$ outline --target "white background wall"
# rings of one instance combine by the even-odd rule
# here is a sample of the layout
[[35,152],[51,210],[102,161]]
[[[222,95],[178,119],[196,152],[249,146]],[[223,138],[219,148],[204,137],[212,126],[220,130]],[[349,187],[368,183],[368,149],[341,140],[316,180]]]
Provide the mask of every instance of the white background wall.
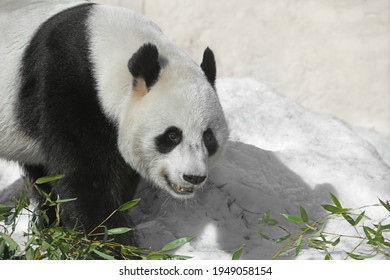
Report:
[[99,0],[95,2],[126,6],[144,14],[159,25],[167,36],[191,55],[194,59],[200,61],[205,46],[211,46],[217,57],[218,75],[239,77],[250,76],[258,79],[271,86],[281,93],[316,111],[327,112],[355,125],[371,128],[390,135],[390,0],[222,0],[129,0],[125,1]]

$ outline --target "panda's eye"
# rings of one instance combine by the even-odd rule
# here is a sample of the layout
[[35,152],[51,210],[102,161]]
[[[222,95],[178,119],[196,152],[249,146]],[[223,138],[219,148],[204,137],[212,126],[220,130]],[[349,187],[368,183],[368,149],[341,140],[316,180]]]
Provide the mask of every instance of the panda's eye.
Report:
[[171,132],[168,134],[168,138],[173,142],[175,142],[175,143],[180,141],[179,135],[175,132]]
[[209,127],[203,134],[203,141],[206,148],[208,152],[209,156],[215,154],[218,149],[218,144],[213,132]]
[[164,154],[168,153],[174,149],[181,141],[182,139],[182,131],[178,128],[174,126],[171,126],[165,130],[163,134],[160,135],[155,138],[155,144],[156,148],[160,153],[164,153]]

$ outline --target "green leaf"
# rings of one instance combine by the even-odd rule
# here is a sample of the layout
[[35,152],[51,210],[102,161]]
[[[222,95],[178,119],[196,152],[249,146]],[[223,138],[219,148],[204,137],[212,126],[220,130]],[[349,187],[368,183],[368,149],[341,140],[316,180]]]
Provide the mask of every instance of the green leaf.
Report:
[[1,205],[0,203],[0,213],[6,213],[13,209],[14,208],[9,206],[3,205]]
[[171,258],[171,260],[186,260],[191,259],[194,257],[182,255],[173,255]]
[[47,251],[51,246],[51,244],[45,241],[43,241],[41,246],[40,249],[40,250],[44,252],[45,251]]
[[291,233],[286,229],[282,227],[279,227],[288,234],[285,235],[285,236],[279,238],[274,242],[277,243],[275,244],[280,243],[290,238],[291,237]]
[[374,225],[377,229],[380,225],[383,231],[387,231],[390,230],[390,224],[383,225],[381,224],[374,224]]
[[167,259],[167,256],[163,254],[155,254],[157,253],[150,255],[146,258],[149,260],[163,260]]
[[25,257],[26,255],[26,260],[34,260],[35,256],[35,252],[34,252],[33,248],[29,248],[26,252]]
[[377,254],[369,255],[360,255],[351,253],[347,253],[348,256],[356,260],[362,260],[374,257]]
[[353,226],[354,226],[356,222],[355,221],[351,216],[345,213],[342,214],[342,215],[346,221]]
[[5,241],[4,239],[0,239],[0,259],[3,260],[3,257],[2,257],[4,253],[5,249],[6,246]]
[[356,219],[354,225],[352,226],[357,226],[360,222],[364,216],[365,215],[365,211],[363,211]]
[[382,242],[383,240],[382,232],[383,230],[381,224],[379,224],[377,228],[377,230],[375,234],[374,240],[379,241],[377,242]]
[[63,178],[65,176],[63,175],[56,175],[54,176],[49,176],[38,178],[35,182],[35,184],[39,185],[42,184],[58,180]]
[[334,214],[339,213],[337,212],[341,209],[332,205],[327,205],[327,204],[325,205],[321,205],[325,210],[330,212]]
[[341,214],[346,213],[352,209],[343,208],[341,208],[331,205],[321,205],[324,209],[334,214]]
[[379,198],[380,203],[389,211],[390,211],[390,206],[389,201],[386,201],[386,203],[380,199]]
[[308,215],[305,209],[301,206],[300,205],[300,210],[301,218],[304,223],[307,223],[309,219],[308,216]]
[[376,245],[376,243],[373,239],[370,233],[371,233],[375,234],[376,232],[370,228],[365,226],[363,226],[363,230],[365,234],[367,239],[368,239],[368,244]]
[[337,208],[343,208],[340,202],[336,196],[330,192],[331,193],[329,193],[332,200]]
[[287,214],[282,214],[282,216],[288,220],[293,222],[296,223],[301,224],[305,224],[305,223],[302,218],[295,216]]
[[263,218],[258,219],[260,220],[260,224],[261,226],[265,225],[272,226],[276,225],[278,222],[278,221],[270,217],[270,212],[269,210],[264,213]]
[[77,200],[77,198],[70,198],[68,199],[58,199],[55,201],[57,205],[58,204],[62,204],[70,202]]
[[179,247],[189,242],[195,238],[190,236],[188,237],[186,237],[180,238],[171,242],[170,242],[163,246],[164,247],[160,250],[162,251],[170,251]]
[[7,216],[4,222],[5,224],[5,225],[9,226],[9,225],[13,224],[16,218],[16,217],[15,213],[12,213],[12,215]]
[[238,260],[240,259],[243,252],[243,246],[241,246],[241,247],[237,249],[234,253],[232,257],[232,260]]
[[137,199],[135,199],[127,202],[121,205],[118,209],[119,212],[125,211],[133,207],[139,203],[141,199],[139,198]]
[[340,237],[339,237],[330,245],[335,246],[338,244],[339,244],[340,240]]
[[123,234],[128,232],[132,230],[131,228],[125,227],[121,227],[119,228],[114,228],[110,229],[107,231],[108,235],[114,235]]
[[35,188],[39,194],[39,195],[43,197],[47,200],[50,200],[51,199],[49,194],[48,194],[40,188],[37,186],[35,186]]
[[20,249],[19,245],[9,236],[7,234],[0,232],[0,235],[1,237],[5,242],[8,246],[10,250],[15,251]]
[[282,242],[290,238],[291,236],[291,234],[289,233],[286,235],[281,237],[276,240],[275,239],[275,244],[281,243]]
[[302,243],[303,237],[304,236],[300,235],[299,238],[295,244],[296,248],[295,246],[295,256],[296,258],[299,254],[301,250]]
[[[366,230],[371,233],[375,235],[376,231],[373,229],[369,227],[365,226],[363,226],[363,229]],[[379,225],[378,226],[379,228]]]
[[20,213],[29,203],[29,201],[25,195],[21,195],[20,199],[18,201],[16,209],[16,213]]
[[329,253],[326,253],[324,260],[331,260],[331,257]]
[[99,251],[95,249],[94,248],[93,252],[102,258],[108,260],[115,260],[115,258],[109,255]]

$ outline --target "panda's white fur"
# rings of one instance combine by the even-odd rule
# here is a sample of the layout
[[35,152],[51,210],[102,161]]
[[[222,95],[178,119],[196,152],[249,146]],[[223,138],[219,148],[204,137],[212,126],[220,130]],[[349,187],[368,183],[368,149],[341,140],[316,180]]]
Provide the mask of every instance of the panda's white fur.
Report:
[[[168,171],[174,184],[184,186],[190,185],[182,179],[182,174],[190,174],[207,176],[208,164],[207,150],[201,145],[203,132],[208,127],[210,119],[214,122],[212,126],[220,133],[216,135],[219,143],[224,143],[227,135],[227,130],[218,98],[210,84],[204,82],[204,74],[201,69],[167,38],[155,24],[137,13],[121,8],[105,6],[96,6],[89,21],[92,46],[92,55],[95,67],[94,72],[98,82],[99,96],[105,111],[111,118],[119,123],[119,147],[127,162],[137,170],[144,177],[150,179],[158,186],[163,187],[176,197],[181,198],[191,198],[193,194],[179,195],[166,185],[165,181],[160,174],[162,168]],[[134,53],[143,43],[151,42],[157,46],[160,55],[170,60],[162,71],[158,81],[142,99],[138,100],[131,94],[133,77],[122,62],[128,60],[129,52]],[[151,140],[158,134],[162,133],[168,123],[186,129],[183,133],[187,136],[185,142],[164,158],[154,153],[154,146]],[[134,144],[140,142],[139,151],[135,150]],[[190,149],[189,146],[202,146],[198,149]],[[124,34],[133,34],[125,37]]]
[[[61,196],[81,196],[72,206],[65,205],[63,221],[69,225],[72,217],[79,219],[86,229],[90,229],[97,220],[107,212],[100,209],[106,206],[114,207],[122,202],[126,178],[137,183],[136,174],[121,164],[123,160],[138,174],[177,198],[192,198],[196,190],[205,183],[210,163],[219,157],[228,135],[227,125],[214,86],[215,75],[206,73],[208,66],[202,68],[164,36],[159,27],[141,15],[123,8],[100,5],[86,5],[80,11],[85,18],[85,30],[79,34],[86,41],[89,64],[98,102],[102,112],[92,111],[101,119],[95,123],[106,124],[102,136],[107,142],[116,139],[116,147],[108,146],[118,150],[123,159],[117,156],[115,151],[104,151],[107,155],[96,154],[105,147],[105,143],[100,143],[95,152],[92,144],[87,146],[90,151],[75,146],[74,150],[92,154],[91,158],[101,162],[90,164],[103,170],[90,170],[96,177],[103,176],[101,180],[89,183],[85,178],[89,173],[78,173],[77,166],[85,166],[85,172],[91,167],[85,165],[90,157],[69,153],[73,148],[66,148],[67,141],[71,147],[79,140],[57,138],[60,142],[57,150],[50,137],[51,131],[44,130],[40,136],[35,123],[29,123],[29,112],[23,111],[28,99],[20,100],[30,74],[27,65],[38,65],[33,75],[40,75],[40,56],[31,60],[28,56],[34,48],[44,48],[35,40],[36,46],[30,46],[37,36],[47,36],[45,28],[52,28],[56,21],[61,22],[62,18],[53,20],[48,27],[42,23],[71,7],[77,7],[84,2],[62,1],[4,1],[0,6],[0,60],[2,64],[0,68],[0,157],[20,162],[33,177],[44,172],[69,172],[73,175],[56,185]],[[149,82],[142,75],[137,78],[131,70],[131,61],[144,47],[149,52],[158,51],[158,76]],[[167,153],[156,148],[158,139],[170,127],[179,128],[181,142]],[[32,115],[43,128],[54,126],[53,137],[61,134],[61,125],[72,126],[59,119],[61,123],[56,127],[56,120],[46,120],[45,109],[56,115],[55,108],[45,106],[38,113],[31,106]],[[100,214],[85,213],[83,204],[93,203],[88,198],[90,191],[95,191],[96,208]],[[51,82],[50,87],[54,93],[67,98],[56,85]],[[206,132],[213,137],[212,150],[205,143]],[[77,125],[85,116],[67,116]],[[112,179],[113,190],[99,190]],[[46,91],[42,96],[32,97],[34,102],[46,95]],[[76,182],[89,185],[79,189]],[[108,170],[103,169],[106,157]],[[99,133],[99,128],[92,128],[94,133]],[[109,134],[115,128],[117,136]],[[64,58],[59,57],[60,68]],[[66,115],[72,108],[68,110],[61,109]],[[121,221],[118,217],[113,226]],[[66,36],[72,36],[69,29]],[[65,151],[63,157],[57,154]],[[115,166],[120,171],[112,170]],[[113,195],[112,199],[104,196]],[[48,55],[44,49],[43,56]],[[213,55],[211,64],[215,63]],[[83,139],[88,139],[86,134]]]

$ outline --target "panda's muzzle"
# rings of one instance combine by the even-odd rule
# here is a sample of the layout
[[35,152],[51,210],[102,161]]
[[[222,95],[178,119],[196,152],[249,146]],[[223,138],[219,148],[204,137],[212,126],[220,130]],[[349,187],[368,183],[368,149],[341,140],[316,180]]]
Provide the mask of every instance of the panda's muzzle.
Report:
[[192,193],[194,192],[194,188],[192,187],[187,187],[176,185],[174,190],[178,193]]
[[183,195],[190,194],[194,193],[194,187],[192,186],[185,186],[177,185],[171,182],[166,174],[164,177],[168,186],[170,186],[173,191],[178,194]]

